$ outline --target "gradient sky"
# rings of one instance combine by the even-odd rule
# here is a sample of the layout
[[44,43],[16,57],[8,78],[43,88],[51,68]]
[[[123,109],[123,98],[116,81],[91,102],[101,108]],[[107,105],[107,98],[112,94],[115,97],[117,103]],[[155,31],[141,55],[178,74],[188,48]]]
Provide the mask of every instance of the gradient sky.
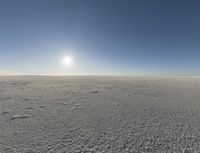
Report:
[[[66,74],[91,74],[96,75],[100,74],[123,75],[165,74],[170,75],[196,75],[200,74],[200,0],[102,0],[0,0],[0,74],[51,74],[55,75]],[[67,54],[73,55],[75,62],[75,66],[68,68],[64,68],[60,63],[62,57]]]

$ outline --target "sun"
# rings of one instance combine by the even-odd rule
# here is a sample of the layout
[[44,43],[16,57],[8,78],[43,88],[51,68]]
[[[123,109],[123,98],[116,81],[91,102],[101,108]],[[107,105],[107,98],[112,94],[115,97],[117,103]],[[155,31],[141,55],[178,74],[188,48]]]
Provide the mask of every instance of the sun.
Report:
[[74,60],[72,56],[68,55],[66,57],[65,55],[62,59],[62,64],[67,67],[71,67],[74,63]]

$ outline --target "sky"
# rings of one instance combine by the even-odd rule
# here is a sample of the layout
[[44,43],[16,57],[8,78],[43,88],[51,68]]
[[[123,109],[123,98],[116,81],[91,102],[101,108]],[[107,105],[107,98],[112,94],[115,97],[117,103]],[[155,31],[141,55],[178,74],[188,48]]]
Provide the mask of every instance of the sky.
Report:
[[[0,0],[0,74],[45,75],[200,75],[200,70],[200,0],[100,0]],[[61,62],[64,56],[71,56],[74,61],[73,65],[67,67]]]

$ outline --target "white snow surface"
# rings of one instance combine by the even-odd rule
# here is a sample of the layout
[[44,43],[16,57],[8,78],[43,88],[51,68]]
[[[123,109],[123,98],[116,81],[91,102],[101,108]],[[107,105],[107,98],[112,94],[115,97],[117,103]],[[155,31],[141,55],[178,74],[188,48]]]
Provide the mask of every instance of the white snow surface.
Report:
[[109,77],[101,76],[51,77],[45,76],[41,77],[27,76],[8,77],[2,76],[0,79],[0,153],[177,153],[200,153],[200,77]]

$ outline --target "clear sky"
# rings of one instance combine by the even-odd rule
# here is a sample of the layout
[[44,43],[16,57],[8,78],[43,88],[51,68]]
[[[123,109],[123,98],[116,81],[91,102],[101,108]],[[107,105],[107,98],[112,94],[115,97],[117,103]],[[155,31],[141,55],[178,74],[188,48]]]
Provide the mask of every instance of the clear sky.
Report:
[[[148,74],[152,75],[156,74],[179,75],[200,75],[200,0],[101,0],[0,0],[0,74],[51,74],[55,75],[70,74],[91,74],[96,75],[100,74],[123,75],[143,75]],[[71,67],[66,67],[61,63],[62,59],[66,55],[70,56],[74,59],[74,63]]]

